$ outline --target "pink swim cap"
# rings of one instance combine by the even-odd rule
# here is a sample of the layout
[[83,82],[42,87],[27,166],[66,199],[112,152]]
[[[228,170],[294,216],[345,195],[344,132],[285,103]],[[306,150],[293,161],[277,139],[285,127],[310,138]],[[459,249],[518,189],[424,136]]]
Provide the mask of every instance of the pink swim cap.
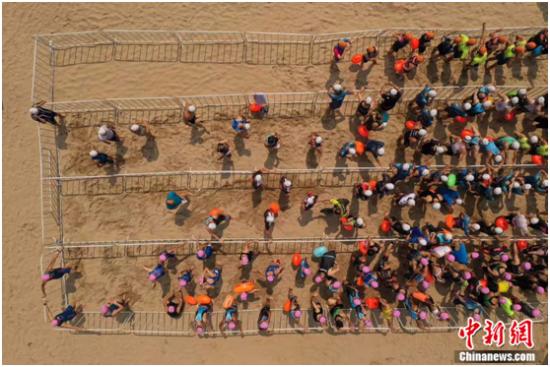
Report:
[[425,311],[421,311],[419,314],[419,316],[421,320],[425,320],[427,317],[427,313]]
[[363,273],[369,273],[371,271],[369,266],[363,266],[361,270],[362,270]]
[[149,274],[148,279],[153,282],[156,281],[156,276],[153,274]]
[[106,315],[109,311],[109,309],[108,305],[105,304],[101,306],[101,313],[102,315]]
[[510,281],[512,279],[512,275],[510,273],[506,272],[504,274],[504,279],[508,281]]
[[482,287],[481,289],[481,293],[486,294],[488,294],[490,292],[489,288],[485,287]]
[[539,294],[541,294],[541,295],[545,293],[545,289],[541,286],[537,286],[536,288],[536,292]]
[[503,297],[500,297],[499,300],[499,304],[502,305],[503,305],[507,303],[507,299]]
[[472,252],[471,256],[474,260],[475,259],[479,258],[480,254],[477,252]]
[[267,330],[269,326],[269,323],[267,321],[263,321],[259,324],[259,328],[262,330]]
[[199,326],[196,328],[196,332],[197,334],[202,336],[203,334],[204,336],[204,331],[205,331],[203,327]]
[[522,307],[520,304],[514,304],[513,306],[513,310],[516,311],[521,311]]
[[423,280],[421,284],[423,285],[421,286],[425,289],[428,289],[430,285],[431,284],[427,281]]
[[184,279],[180,279],[179,282],[180,287],[185,287],[187,285],[187,281]]
[[311,274],[311,269],[309,268],[303,268],[303,270],[302,270],[305,275],[307,276]]
[[51,324],[53,327],[57,327],[59,325],[59,321],[57,319],[53,319],[51,322]]
[[327,319],[324,315],[320,315],[322,316],[319,316],[318,322],[323,325],[326,324],[327,320]]
[[509,256],[506,254],[502,254],[500,257],[501,261],[506,262],[509,260]]
[[273,283],[275,281],[275,277],[273,275],[269,275],[266,277],[268,282],[271,283]]
[[163,262],[167,260],[167,258],[166,254],[162,253],[163,254],[160,254],[159,258],[160,262]]
[[450,262],[454,262],[455,260],[455,256],[453,254],[449,254],[448,256],[447,254],[447,260]]
[[376,281],[372,281],[370,284],[371,287],[373,288],[377,288],[379,287],[379,283]]
[[334,281],[331,286],[334,289],[339,289],[341,286],[341,282],[339,281]]
[[532,268],[531,263],[527,262],[523,263],[523,268],[528,271],[529,270]]
[[168,312],[172,313],[176,311],[176,307],[174,306],[168,306],[167,309]]
[[439,317],[440,317],[441,320],[445,320],[444,321],[449,319],[449,314],[446,312],[442,312]]
[[404,294],[400,292],[400,294],[399,292],[396,298],[399,301],[403,301],[405,300],[405,296]]
[[361,305],[361,300],[359,298],[355,298],[353,299],[353,303],[356,307],[357,306]]
[[48,274],[42,274],[41,276],[41,280],[45,282],[46,281],[50,280],[50,275]]
[[420,263],[425,266],[427,266],[429,264],[429,260],[426,258],[421,258]]
[[302,314],[300,310],[295,310],[293,314],[295,318],[300,318]]
[[399,318],[401,314],[399,310],[395,310],[393,311],[393,315],[395,318]]
[[473,316],[474,320],[479,321],[481,318],[480,314],[478,313],[474,313]]
[[541,311],[538,309],[534,309],[532,312],[532,316],[535,318],[539,317],[540,315],[541,317]]
[[314,278],[314,282],[317,284],[319,284],[322,280],[321,276],[317,276]]
[[248,298],[248,294],[245,292],[244,292],[240,294],[240,297],[241,301],[246,301]]
[[197,253],[197,257],[201,258],[205,256],[205,251],[201,249],[202,250],[198,250]]
[[467,272],[464,272],[463,277],[466,281],[467,280],[471,279],[472,276],[471,273],[466,271]]
[[241,257],[240,261],[241,265],[246,266],[249,262],[248,256],[244,254]]
[[236,323],[234,321],[230,321],[227,325],[228,329],[230,330],[234,330],[236,327]]

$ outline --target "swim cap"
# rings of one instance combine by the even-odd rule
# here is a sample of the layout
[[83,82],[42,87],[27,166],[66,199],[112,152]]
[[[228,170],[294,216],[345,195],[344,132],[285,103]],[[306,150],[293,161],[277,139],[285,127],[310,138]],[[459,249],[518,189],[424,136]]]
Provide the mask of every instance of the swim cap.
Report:
[[379,287],[379,283],[375,280],[373,280],[370,284],[371,287],[373,288],[377,288]]
[[318,322],[322,325],[326,324],[327,320],[327,319],[324,315],[320,315],[318,319]]
[[107,133],[108,129],[108,128],[104,125],[100,127],[98,132],[100,136],[101,135],[105,135]]
[[355,148],[350,148],[348,152],[349,155],[355,155],[356,153],[356,152]]
[[500,187],[496,187],[494,190],[494,194],[497,195],[501,195],[502,193],[502,189]]
[[292,184],[293,183],[289,180],[287,179],[283,182],[283,186],[287,188],[289,188]]
[[395,187],[396,186],[392,183],[386,183],[385,186],[386,189],[390,191],[394,189]]
[[130,127],[130,129],[132,132],[137,133],[140,129],[140,125],[136,124],[132,124]]
[[148,279],[153,282],[156,281],[156,276],[153,274],[149,274]]
[[409,224],[404,223],[403,225],[402,223],[402,229],[405,231],[409,231],[411,228]]
[[453,237],[451,233],[445,233],[445,235],[444,236],[447,241],[448,241],[452,240]]
[[53,319],[51,322],[51,325],[55,327],[59,325],[59,321],[57,319]]
[[510,99],[511,103],[515,105],[515,104],[519,103],[519,98],[516,96],[515,96]]
[[528,271],[529,270],[532,268],[531,263],[527,262],[523,263],[523,268]]
[[254,181],[257,183],[261,183],[262,179],[262,178],[261,174],[258,174],[254,176]]
[[315,138],[315,143],[317,144],[321,144],[323,140],[322,137],[318,136]]
[[98,154],[99,153],[95,150],[91,150],[89,153],[90,157],[96,157]]
[[438,210],[442,209],[441,208],[441,204],[438,202],[436,202],[432,205],[433,209]]
[[533,144],[539,143],[537,142],[539,141],[538,136],[534,135],[533,135],[531,137],[530,135],[529,141]]
[[515,188],[520,188],[521,186],[519,182],[515,181],[512,183],[512,187]]
[[539,223],[539,218],[537,217],[531,217],[530,222],[530,223],[535,225]]
[[537,286],[536,288],[536,292],[539,294],[541,294],[541,295],[545,293],[545,289],[541,286]]
[[41,276],[41,280],[45,282],[46,281],[50,280],[50,275],[48,274],[42,274]]
[[307,276],[311,274],[311,269],[307,267],[308,268],[303,268],[302,270],[305,275]]
[[507,262],[509,260],[509,256],[507,254],[503,254],[500,256],[500,260],[504,262]]
[[512,275],[508,272],[505,272],[504,275],[504,279],[508,281],[510,281],[512,279]]
[[498,154],[494,156],[494,158],[495,162],[499,163],[502,162],[503,158],[502,155]]
[[372,196],[373,194],[372,190],[363,190],[363,194],[368,197]]
[[525,183],[524,185],[524,189],[526,190],[530,190],[532,187],[532,185],[528,183]]
[[268,275],[266,278],[269,283],[273,283],[275,281],[275,277],[272,275]]
[[248,293],[244,292],[240,294],[240,300],[243,301],[247,301],[248,297]]
[[372,99],[370,96],[366,98],[366,100],[367,104],[371,104],[372,103]]
[[541,105],[545,103],[545,98],[542,96],[540,96],[540,98],[539,96],[537,100],[538,104],[540,104]]
[[274,215],[272,213],[268,213],[268,214],[265,219],[267,223],[274,223],[275,219]]
[[532,50],[536,48],[537,46],[538,45],[534,42],[528,42],[526,45],[527,50]]
[[205,251],[203,249],[199,249],[201,250],[198,250],[196,255],[198,258],[202,258],[205,257]]
[[384,155],[385,151],[384,147],[382,147],[377,150],[377,155],[382,156]]
[[242,254],[241,257],[240,261],[241,265],[245,266],[246,265],[249,263],[249,259],[247,255],[246,254]]
[[203,327],[199,326],[197,326],[196,331],[197,334],[202,336],[203,335],[205,330],[204,329]]
[[482,145],[487,145],[489,144],[489,140],[487,138],[483,138],[481,142]]
[[363,226],[364,224],[364,220],[361,218],[357,218],[356,222],[358,226]]
[[421,176],[426,176],[430,173],[429,169],[424,169],[421,174]]
[[402,169],[404,170],[408,170],[410,169],[410,165],[409,163],[405,163],[402,165]]
[[338,92],[342,91],[343,88],[341,84],[336,83],[336,84],[333,85],[333,89]]
[[296,318],[300,318],[302,314],[300,310],[297,310],[293,312],[294,317]]
[[393,89],[390,89],[390,95],[394,96],[398,94],[398,92],[395,88],[391,88]]
[[469,173],[465,176],[465,180],[469,182],[473,181],[475,179],[473,175],[470,173]]
[[234,330],[236,327],[236,323],[234,321],[230,321],[227,325],[228,329],[230,330]]
[[109,313],[110,309],[109,311],[109,306],[106,304],[105,304],[101,306],[100,310],[101,314],[105,316],[105,315]]
[[361,303],[361,299],[357,298],[355,298],[353,299],[353,303],[356,307],[357,306],[361,305],[362,301]]
[[30,114],[38,114],[39,112],[38,108],[34,107],[33,107],[29,109]]
[[464,137],[464,139],[466,142],[470,142],[472,140],[472,136],[468,135]]
[[521,147],[520,146],[519,142],[515,141],[513,142],[512,143],[510,146],[512,148],[510,149],[517,150]]
[[470,38],[466,43],[467,45],[472,46],[476,44],[477,42],[478,41],[474,38]]
[[366,266],[362,266],[361,271],[364,273],[369,273],[371,271],[370,267],[365,265]]
[[196,107],[194,105],[190,105],[187,109],[189,112],[194,113],[196,111]]
[[522,88],[518,90],[518,95],[525,95],[527,94],[527,90],[524,88]]
[[482,179],[485,180],[489,180],[491,177],[489,174],[485,173],[482,175]]
[[484,108],[488,108],[492,106],[492,102],[490,101],[484,101],[486,102],[482,102],[484,103],[482,104]]
[[420,259],[420,263],[425,266],[427,266],[429,264],[429,260],[427,258],[423,257]]
[[210,222],[208,225],[208,227],[210,230],[214,230],[216,228],[216,224],[214,222]]
[[426,246],[427,244],[427,242],[425,238],[420,238],[419,240],[419,244],[422,246]]
[[464,102],[463,108],[468,111],[469,110],[470,110],[472,106],[471,103],[467,103],[469,102],[465,103]]
[[460,205],[463,204],[463,200],[461,198],[457,198],[456,200],[456,204]]
[[170,313],[172,313],[176,311],[176,307],[171,305],[172,306],[168,306],[167,309],[167,311]]
[[180,279],[179,282],[180,287],[185,287],[187,285],[187,281],[184,279]]
[[317,276],[314,278],[314,282],[317,284],[318,284],[322,281],[322,277],[321,276]]
[[411,206],[415,206],[415,204],[416,204],[414,199],[410,198],[412,199],[407,200],[407,205],[413,207]]
[[418,133],[420,137],[421,136],[422,137],[426,135],[427,134],[427,130],[423,129],[419,129]]
[[437,96],[437,92],[433,89],[431,89],[428,93],[429,96],[432,97],[432,98]]
[[486,87],[489,91],[490,92],[494,92],[496,91],[496,87],[492,85],[487,85]]
[[448,182],[448,176],[446,175],[442,175],[440,176],[441,180],[441,181],[446,182]]
[[497,234],[501,234],[503,233],[503,229],[499,227],[495,227],[494,230],[495,233]]
[[251,126],[250,123],[246,123],[245,122],[244,127],[245,130],[249,130]]
[[445,148],[442,146],[437,146],[436,149],[436,153],[441,154],[443,154],[445,152]]
[[430,115],[433,117],[436,117],[438,112],[437,109],[431,109],[430,111]]
[[262,321],[259,325],[260,330],[267,330],[269,326],[269,323],[266,321]]
[[474,231],[476,231],[480,230],[480,225],[477,223],[473,223],[471,226]]

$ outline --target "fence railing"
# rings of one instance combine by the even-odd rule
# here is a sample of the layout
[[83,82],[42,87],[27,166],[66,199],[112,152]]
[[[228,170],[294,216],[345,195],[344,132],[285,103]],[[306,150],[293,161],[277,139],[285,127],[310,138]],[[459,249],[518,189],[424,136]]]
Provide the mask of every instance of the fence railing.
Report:
[[[48,43],[55,54],[51,65],[58,67],[115,61],[134,62],[226,63],[243,63],[259,65],[291,65],[326,64],[332,61],[332,48],[341,38],[349,38],[352,43],[351,50],[345,53],[344,60],[348,61],[353,53],[364,52],[368,46],[377,46],[383,55],[394,41],[394,34],[400,32],[411,32],[417,37],[429,30],[436,33],[436,38],[432,43],[431,47],[435,46],[442,35],[454,36],[463,33],[479,38],[481,28],[474,29],[404,29],[366,30],[319,34],[295,33],[187,31],[173,30],[109,30],[74,33],[45,34],[36,36],[38,40]],[[498,33],[512,37],[518,34],[528,38],[547,26],[543,25],[539,27],[522,27],[502,28]]]
[[[256,117],[249,112],[249,105],[259,96],[264,97],[269,107],[268,113],[262,115],[261,118],[287,118],[323,116],[326,112],[330,99],[326,91],[310,91],[308,92],[232,94],[224,95],[213,95],[170,97],[124,98],[98,100],[60,101],[48,104],[49,108],[65,115],[65,124],[67,128],[99,126],[104,123],[126,126],[138,122],[147,122],[153,124],[174,124],[182,121],[183,112],[186,105],[195,105],[197,118],[205,121],[228,120],[241,114],[252,118]],[[449,86],[447,87],[433,87],[438,93],[435,103],[435,108],[443,108],[445,101],[461,101],[473,94],[480,87],[474,86]],[[406,114],[409,110],[409,104],[424,87],[404,87],[402,97],[391,113],[396,114]],[[527,88],[530,96],[537,97],[547,93],[547,87],[509,86],[498,86],[498,90],[504,93],[521,88]],[[359,101],[356,96],[348,96],[339,110],[346,117],[355,115]],[[380,90],[366,89],[365,95],[377,98]]]

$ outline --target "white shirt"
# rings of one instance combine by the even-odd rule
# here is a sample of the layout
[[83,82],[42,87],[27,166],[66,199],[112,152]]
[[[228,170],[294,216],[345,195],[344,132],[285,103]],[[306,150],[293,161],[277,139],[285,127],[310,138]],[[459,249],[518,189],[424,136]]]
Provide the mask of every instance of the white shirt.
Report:
[[398,204],[398,205],[403,206],[407,205],[407,203],[410,199],[414,199],[416,195],[416,193],[412,193],[405,195],[399,199]]
[[114,132],[111,129],[104,125],[104,126],[101,127],[106,129],[106,130],[104,134],[100,134],[98,131],[98,137],[100,141],[107,141],[112,140],[114,136]]

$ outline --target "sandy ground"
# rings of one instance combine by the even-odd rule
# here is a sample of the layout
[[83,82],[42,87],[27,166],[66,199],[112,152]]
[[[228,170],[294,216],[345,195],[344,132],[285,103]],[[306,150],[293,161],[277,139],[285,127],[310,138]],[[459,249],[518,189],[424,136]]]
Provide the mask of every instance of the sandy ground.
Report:
[[[39,170],[36,130],[27,115],[30,98],[33,34],[114,28],[125,29],[175,29],[310,32],[326,32],[357,29],[372,28],[392,26],[469,28],[479,26],[480,18],[491,26],[529,26],[546,23],[547,6],[533,4],[477,4],[465,14],[463,5],[445,4],[373,4],[333,5],[265,4],[171,5],[57,4],[6,4],[3,8],[4,93],[3,110],[4,159],[3,334],[3,363],[387,363],[451,363],[454,350],[463,349],[463,342],[453,334],[365,336],[291,335],[268,338],[250,337],[245,339],[207,340],[156,337],[82,336],[55,333],[43,322],[40,300],[38,259],[42,251],[40,237]],[[66,68],[58,73],[56,99],[161,96],[250,92],[260,89],[267,91],[304,91],[322,89],[338,80],[348,87],[367,85],[377,87],[385,81],[387,69],[381,66],[360,75],[346,67],[331,73],[328,66],[291,67],[232,65],[107,64]],[[137,238],[156,238],[203,233],[201,222],[210,205],[206,199],[213,192],[206,192],[191,201],[193,212],[179,226],[172,213],[156,214],[152,220],[146,220],[150,212],[139,213],[130,224],[120,210],[154,210],[162,205],[163,194],[135,194],[118,197],[70,198],[67,203],[68,236],[72,239],[122,238],[118,233]],[[142,141],[127,139],[128,151],[124,168],[131,172],[183,169],[219,168],[210,157],[211,141],[229,128],[224,125],[201,145],[182,145],[166,136],[183,134],[183,141],[190,141],[189,132],[175,126],[157,132],[158,158],[151,161],[142,155]],[[131,283],[135,288],[144,282],[138,269],[150,258],[131,262],[90,260],[83,264],[87,276],[75,282],[80,297],[93,308],[104,299],[95,297]],[[405,87],[429,82],[437,85],[491,82],[500,84],[546,83],[545,62],[534,64],[487,76],[460,77],[454,64],[449,71],[436,64],[421,68],[413,80],[400,81]],[[258,216],[268,202],[277,197],[275,192],[266,193],[261,203],[245,216],[235,199],[243,193],[215,192],[215,202],[226,202],[227,210],[246,220],[237,220],[228,227],[226,236],[261,234]],[[275,231],[274,236],[317,235],[331,228],[319,217],[303,228],[298,219],[298,204],[303,193],[297,189],[292,195],[291,207]],[[295,133],[288,120],[276,125],[288,133],[288,140],[296,150],[281,151],[281,167],[306,167],[305,139],[311,130],[322,130],[318,122],[305,119],[309,126]],[[74,130],[63,153],[64,174],[91,174],[95,172],[71,149],[95,134],[91,129]],[[249,140],[244,147],[255,154],[240,156],[235,168],[250,169],[264,165],[266,153],[259,141]],[[329,135],[327,149],[338,146],[344,136],[351,137],[347,121],[338,125]],[[159,307],[157,289],[139,294],[144,308]],[[546,354],[546,331],[540,326],[536,332],[537,349]],[[320,166],[334,166],[334,156],[326,153]],[[388,129],[380,139],[390,139],[399,131]],[[373,217],[375,222],[387,207],[381,204]],[[256,128],[261,135],[270,128],[261,124]],[[103,272],[114,287],[107,286],[100,276]],[[198,162],[192,156],[209,157]],[[229,274],[228,285],[237,278]],[[37,284],[23,290],[22,284]],[[152,232],[163,228],[163,236]],[[194,349],[181,348],[183,342]],[[98,215],[106,216],[100,224]],[[538,200],[539,210],[545,202]],[[29,267],[19,266],[24,261]]]

